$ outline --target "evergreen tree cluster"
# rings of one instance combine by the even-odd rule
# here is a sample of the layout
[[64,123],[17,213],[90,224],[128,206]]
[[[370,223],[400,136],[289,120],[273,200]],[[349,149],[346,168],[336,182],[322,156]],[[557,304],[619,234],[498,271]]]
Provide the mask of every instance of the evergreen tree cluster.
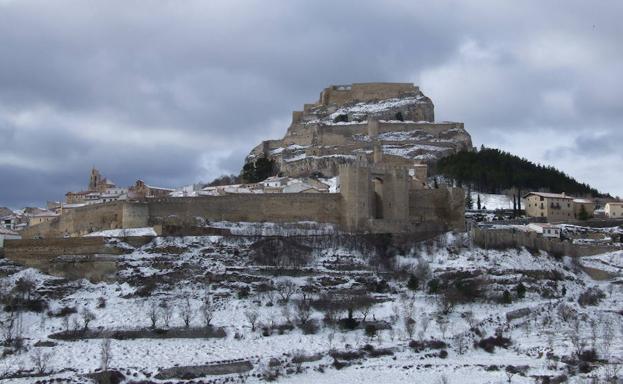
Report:
[[252,162],[249,162],[245,164],[240,175],[243,182],[248,183],[254,183],[262,181],[269,177],[276,175],[276,165],[274,160],[266,157],[262,156]]
[[497,149],[481,147],[480,151],[471,152],[467,151],[462,151],[439,160],[437,164],[437,173],[456,180],[459,185],[470,185],[477,191],[485,193],[500,193],[504,190],[515,188],[524,191],[532,191],[547,190],[553,192],[565,192],[569,194],[581,196],[590,195],[594,197],[605,196],[587,184],[581,183],[564,173],[550,166],[537,165],[525,159]]

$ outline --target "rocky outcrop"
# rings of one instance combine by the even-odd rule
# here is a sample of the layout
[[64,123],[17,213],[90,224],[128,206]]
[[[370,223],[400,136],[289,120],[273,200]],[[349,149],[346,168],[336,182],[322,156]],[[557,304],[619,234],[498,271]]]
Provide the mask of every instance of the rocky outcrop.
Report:
[[472,147],[471,138],[464,128],[463,123],[451,122],[434,122],[434,106],[430,98],[424,95],[417,86],[407,83],[365,83],[359,84],[332,86],[324,89],[316,103],[304,105],[303,111],[293,111],[292,122],[283,139],[264,141],[253,149],[247,158],[247,162],[253,161],[260,156],[267,156],[274,159],[282,173],[293,177],[306,176],[316,173],[329,177],[335,176],[339,165],[365,159],[371,162],[375,146],[386,164],[411,165],[416,161],[430,164],[443,157]]

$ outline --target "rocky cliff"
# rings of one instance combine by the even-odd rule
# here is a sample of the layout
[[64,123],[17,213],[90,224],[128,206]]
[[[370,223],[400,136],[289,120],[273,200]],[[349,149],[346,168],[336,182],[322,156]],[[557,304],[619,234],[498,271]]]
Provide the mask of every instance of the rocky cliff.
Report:
[[313,173],[320,173],[327,177],[336,175],[339,164],[363,160],[372,161],[376,147],[377,157],[382,156],[384,162],[399,165],[410,165],[417,161],[430,164],[447,155],[472,148],[471,137],[464,128],[463,123],[451,122],[434,122],[434,106],[430,98],[424,95],[417,86],[407,83],[366,83],[347,85],[331,86],[323,90],[318,101],[312,104],[305,104],[303,110],[293,112],[291,125],[283,139],[264,141],[253,149],[245,161],[250,162],[263,155],[275,159],[280,171],[289,176],[307,176]]

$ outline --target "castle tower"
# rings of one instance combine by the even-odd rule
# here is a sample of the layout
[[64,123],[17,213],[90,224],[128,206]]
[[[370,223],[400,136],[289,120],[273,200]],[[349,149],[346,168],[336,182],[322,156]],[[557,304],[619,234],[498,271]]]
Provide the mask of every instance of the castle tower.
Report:
[[99,171],[93,167],[91,171],[90,178],[88,186],[88,190],[90,191],[94,191],[98,190],[98,188],[102,183],[102,179],[103,179]]

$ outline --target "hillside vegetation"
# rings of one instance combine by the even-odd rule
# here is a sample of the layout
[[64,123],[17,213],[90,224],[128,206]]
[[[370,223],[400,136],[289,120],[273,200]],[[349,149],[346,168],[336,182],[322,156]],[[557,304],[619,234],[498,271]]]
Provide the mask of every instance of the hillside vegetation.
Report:
[[594,197],[604,196],[587,184],[578,182],[573,178],[551,166],[538,165],[527,160],[498,149],[482,147],[478,152],[462,151],[439,160],[437,167],[437,173],[453,179],[463,186],[468,185],[477,191],[491,193],[500,193],[504,190],[515,188],[524,192],[540,190],[555,192],[564,192],[568,194],[582,196],[590,195]]

